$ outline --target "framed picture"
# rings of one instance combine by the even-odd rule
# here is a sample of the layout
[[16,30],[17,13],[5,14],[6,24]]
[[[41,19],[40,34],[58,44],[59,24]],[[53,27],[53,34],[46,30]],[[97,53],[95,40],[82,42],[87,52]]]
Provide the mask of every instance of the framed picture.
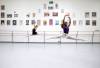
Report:
[[43,7],[43,9],[47,9],[47,4],[44,4]]
[[56,2],[55,7],[57,10],[58,8],[58,4]]
[[36,22],[35,20],[31,20],[31,23],[32,25],[37,23]]
[[5,10],[5,5],[1,5],[1,10]]
[[59,20],[55,20],[55,25],[59,25]]
[[86,20],[86,25],[90,25],[90,20]]
[[53,19],[49,19],[49,25],[53,25]]
[[13,20],[13,25],[17,25],[17,20]]
[[83,25],[83,21],[81,20],[79,20],[79,24],[80,26]]
[[37,20],[37,25],[40,26],[41,24],[41,20]]
[[29,25],[29,20],[26,20],[26,25]]
[[47,24],[47,20],[43,20],[43,25],[46,26]]
[[73,26],[76,26],[76,20],[73,20]]
[[18,14],[14,14],[14,17],[18,17]]
[[34,13],[32,13],[32,16],[35,17],[37,15]]
[[38,9],[38,13],[41,13],[41,9]]
[[7,25],[10,25],[11,24],[9,19],[8,21],[7,19]]
[[53,12],[52,15],[54,16],[58,16],[58,12]]
[[53,6],[48,6],[48,10],[53,10]]
[[64,13],[64,9],[61,9],[61,13]]
[[49,4],[52,4],[55,3],[51,0],[50,2],[49,0]]
[[7,18],[12,18],[12,14],[7,14]]
[[29,18],[30,16],[30,14],[27,14],[26,17]]
[[5,18],[5,13],[3,12],[1,12],[1,18]]
[[5,25],[5,21],[3,20],[1,20],[1,25]]
[[92,26],[96,26],[96,20],[92,20]]
[[85,12],[85,18],[90,18],[90,13],[89,12]]
[[44,17],[51,15],[49,13],[49,12],[44,12]]
[[19,20],[19,25],[22,25],[23,24],[23,20]]
[[96,17],[97,15],[97,13],[96,12],[92,12],[92,17]]

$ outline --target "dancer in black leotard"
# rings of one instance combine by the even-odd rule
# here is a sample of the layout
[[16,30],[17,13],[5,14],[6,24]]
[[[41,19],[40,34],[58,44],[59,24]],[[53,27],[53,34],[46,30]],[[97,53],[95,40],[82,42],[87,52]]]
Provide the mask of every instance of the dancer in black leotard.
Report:
[[69,15],[65,15],[62,23],[61,26],[63,30],[63,32],[65,36],[68,35],[69,31],[69,29],[71,22],[71,17],[70,19]]

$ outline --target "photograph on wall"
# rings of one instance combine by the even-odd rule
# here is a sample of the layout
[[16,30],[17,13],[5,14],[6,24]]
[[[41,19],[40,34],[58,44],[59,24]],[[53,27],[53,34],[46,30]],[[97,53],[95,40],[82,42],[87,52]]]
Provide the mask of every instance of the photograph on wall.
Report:
[[53,25],[53,19],[49,19],[49,25]]
[[41,9],[38,9],[38,13],[41,13]]
[[14,14],[14,17],[18,17],[18,14]]
[[31,25],[36,24],[36,21],[35,20],[31,20]]
[[12,18],[12,14],[7,14],[7,18]]
[[86,25],[90,25],[90,20],[86,20]]
[[13,25],[17,25],[17,20],[13,20]]
[[55,7],[57,10],[58,8],[58,4],[56,2]]
[[49,4],[52,4],[55,3],[51,0],[50,2],[49,0]]
[[90,18],[90,13],[89,12],[85,12],[85,18]]
[[55,20],[55,25],[59,25],[59,20]]
[[5,25],[5,21],[3,20],[1,20],[1,25]]
[[5,5],[1,5],[1,10],[5,10]]
[[43,20],[43,25],[46,26],[47,24],[47,20]]
[[29,18],[30,16],[30,14],[27,14],[26,17]]
[[92,12],[92,17],[96,17],[97,16],[96,12]]
[[1,18],[5,18],[5,13],[3,12],[1,12]]
[[82,26],[83,25],[83,21],[81,20],[79,20],[79,25]]
[[40,26],[41,24],[41,20],[37,20],[37,25]]
[[47,9],[47,4],[44,4],[43,7],[43,9]]
[[26,20],[26,25],[29,25],[29,20]]
[[92,26],[96,26],[96,20],[92,20]]
[[64,13],[64,9],[61,9],[61,13]]
[[44,12],[44,17],[51,15],[49,13],[49,12]]
[[76,26],[76,20],[73,20],[73,26]]
[[7,25],[10,25],[11,24],[9,19],[8,21],[7,19]]
[[34,13],[32,13],[32,16],[35,17],[37,15]]
[[48,6],[48,10],[53,10],[53,6]]
[[58,12],[54,12],[53,11],[52,16],[58,16]]
[[19,25],[23,25],[23,20],[19,20]]

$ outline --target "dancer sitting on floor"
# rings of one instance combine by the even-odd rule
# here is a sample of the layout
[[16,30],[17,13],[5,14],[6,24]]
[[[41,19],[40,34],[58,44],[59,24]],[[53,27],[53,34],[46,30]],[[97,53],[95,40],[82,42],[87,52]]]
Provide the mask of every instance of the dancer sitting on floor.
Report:
[[71,24],[71,19],[68,13],[66,16],[65,14],[63,21],[61,25],[61,27],[63,30],[64,36],[68,36],[70,24]]
[[34,25],[34,28],[32,30],[32,35],[37,35],[36,28],[37,30],[38,25]]

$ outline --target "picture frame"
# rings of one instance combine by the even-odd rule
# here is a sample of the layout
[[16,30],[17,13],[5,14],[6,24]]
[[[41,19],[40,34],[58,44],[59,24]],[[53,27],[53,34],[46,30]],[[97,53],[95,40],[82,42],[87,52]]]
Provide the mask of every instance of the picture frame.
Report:
[[56,17],[54,16],[58,16],[58,12],[54,12],[53,11],[52,16]]
[[7,14],[7,18],[12,18],[12,14]]
[[1,18],[5,18],[5,12],[1,12]]
[[14,14],[14,17],[18,17],[18,14]]
[[59,25],[59,20],[55,20],[55,25]]
[[92,26],[96,26],[97,25],[96,20],[92,20]]
[[49,12],[44,12],[44,17],[46,17],[50,15]]
[[83,21],[81,20],[79,20],[79,26],[82,26],[83,25]]
[[11,21],[9,20],[7,20],[7,25],[11,25]]
[[44,3],[43,5],[43,9],[47,9],[47,4]]
[[49,0],[49,4],[52,4],[55,3],[51,0],[50,2]]
[[85,12],[85,18],[90,18],[90,13],[89,12]]
[[5,10],[5,5],[1,5],[1,10]]
[[46,26],[47,24],[47,20],[43,20],[43,25]]
[[48,6],[48,10],[53,10],[55,8],[52,6]]
[[17,20],[13,20],[12,23],[13,21],[13,25],[17,25]]
[[19,25],[22,25],[23,24],[23,20],[19,20]]
[[87,26],[90,25],[90,20],[86,20],[86,24]]
[[32,16],[35,17],[36,15],[36,13],[32,13]]
[[36,21],[35,20],[31,20],[31,25],[36,24]]
[[26,20],[26,25],[29,25],[29,20]]
[[5,25],[5,20],[1,20],[1,25]]
[[29,18],[30,16],[30,14],[27,14],[26,17]]
[[76,20],[73,20],[73,26],[76,26],[77,22]]
[[92,17],[96,17],[97,15],[97,13],[96,12],[92,12]]
[[56,3],[55,6],[56,9],[58,9],[58,3]]
[[41,24],[41,20],[37,20],[37,25],[40,26]]
[[61,13],[64,13],[64,9],[61,9]]
[[49,25],[53,25],[53,19],[49,19]]

